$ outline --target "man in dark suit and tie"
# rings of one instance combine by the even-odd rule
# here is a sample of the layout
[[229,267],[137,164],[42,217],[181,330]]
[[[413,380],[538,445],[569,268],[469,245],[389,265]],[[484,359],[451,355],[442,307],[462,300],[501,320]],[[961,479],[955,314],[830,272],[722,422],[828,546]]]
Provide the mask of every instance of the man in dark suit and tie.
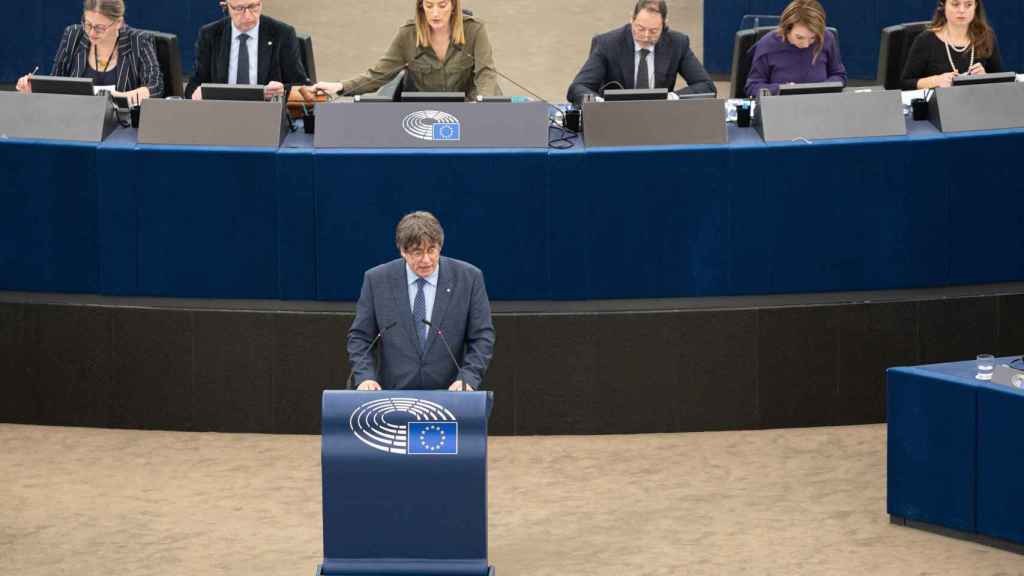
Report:
[[302,64],[296,32],[292,26],[261,14],[263,0],[224,0],[221,4],[229,16],[204,26],[200,31],[196,46],[196,58],[192,76],[186,88],[185,98],[202,99],[200,86],[204,83],[251,85],[266,85],[266,98],[284,95],[286,85],[306,85],[310,81]]
[[[717,93],[714,83],[690,48],[687,35],[667,29],[667,3],[663,0],[639,0],[635,6],[631,22],[618,29],[595,36],[592,41],[590,55],[568,90],[567,97],[570,102],[581,104],[585,95],[592,94],[598,97],[605,88],[627,89],[668,88],[670,100],[677,98],[679,94],[696,93]],[[688,87],[672,93],[675,86],[677,74],[684,78]]]
[[[402,257],[371,269],[365,273],[354,321],[348,334],[347,350],[355,381],[359,390],[402,389],[423,389],[474,390],[479,388],[493,354],[495,336],[489,301],[481,271],[468,263],[440,255],[445,235],[438,220],[429,212],[415,212],[405,216],[396,227],[396,244]],[[374,347],[379,347],[379,367],[374,357]]]

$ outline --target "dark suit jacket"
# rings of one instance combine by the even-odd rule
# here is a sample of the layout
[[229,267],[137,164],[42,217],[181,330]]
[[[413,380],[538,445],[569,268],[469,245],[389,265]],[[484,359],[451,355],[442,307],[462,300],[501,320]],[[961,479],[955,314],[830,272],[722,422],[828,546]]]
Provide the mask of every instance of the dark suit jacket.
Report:
[[[385,389],[446,389],[457,379],[478,390],[493,354],[495,333],[491,317],[489,301],[481,271],[469,263],[441,256],[439,267],[437,287],[425,351],[421,352],[414,326],[404,259],[398,259],[371,269],[365,273],[354,321],[348,334],[347,349],[350,364],[354,370],[354,387],[365,380],[376,380]],[[437,327],[442,330],[462,368],[461,373],[455,367],[443,342],[436,332]],[[380,358],[379,367],[369,349],[370,344],[381,329],[387,329],[378,344]]]
[[[259,26],[257,83],[263,85],[275,80],[286,85],[286,89],[293,84],[307,84],[309,80],[301,60],[299,46],[294,27],[267,16],[261,16]],[[190,98],[195,89],[204,83],[228,84],[232,35],[231,19],[226,17],[206,25],[200,31],[196,46],[196,55],[193,74],[185,90],[185,98]]]
[[[635,89],[635,52],[631,26],[628,24],[621,28],[598,35],[593,38],[589,57],[568,89],[567,100],[579,105],[584,94],[590,93],[599,95],[606,84],[618,82],[625,89]],[[655,70],[655,88],[674,89],[677,74],[682,75],[687,84],[686,88],[679,90],[678,94],[695,93],[717,93],[714,83],[690,48],[688,36],[666,28],[654,48]],[[609,88],[621,88],[613,83]]]
[[[144,86],[149,88],[151,97],[163,97],[164,82],[157,57],[153,39],[151,35],[124,25],[121,31],[117,43],[118,56],[116,90],[123,92],[133,90]],[[91,43],[81,24],[74,24],[65,29],[55,57],[51,75],[65,77],[82,77],[86,74],[87,59],[91,49]]]

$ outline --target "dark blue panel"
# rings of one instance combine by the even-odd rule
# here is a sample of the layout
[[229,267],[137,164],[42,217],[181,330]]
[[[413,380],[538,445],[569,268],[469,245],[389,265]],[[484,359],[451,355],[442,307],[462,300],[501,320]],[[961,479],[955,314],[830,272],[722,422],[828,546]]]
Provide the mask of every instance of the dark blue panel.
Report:
[[95,292],[98,288],[97,233],[96,144],[52,143],[35,143],[0,140],[0,155],[4,168],[0,183],[0,270],[0,289],[11,290],[76,292]]
[[[951,139],[945,143],[950,195],[951,281],[958,284],[1016,281],[1024,275],[1024,211],[1018,208],[1024,188],[1019,176],[1020,159],[1018,134],[1006,132],[1001,134],[979,133]],[[976,158],[985,158],[983,166],[978,166]]]
[[138,293],[138,187],[133,184],[141,179],[135,153],[136,129],[122,129],[115,131],[97,150],[98,212],[98,239],[100,292],[111,295],[133,295]]
[[[732,66],[732,51],[733,41],[740,26],[740,22],[745,14],[750,14],[750,0],[710,0],[704,4],[704,66],[711,74],[728,74]],[[680,32],[687,33],[686,29]],[[669,14],[670,21],[673,16]]]
[[278,230],[279,296],[284,299],[311,300],[316,299],[316,209],[314,179],[314,158],[308,149],[281,149],[276,158],[276,185],[278,197]]
[[1024,392],[1004,386],[992,385],[979,388],[978,397],[977,525],[978,532],[1024,545],[1024,492],[1021,488],[1021,480],[1024,476],[1024,461],[1021,457],[1021,424],[1024,413]]
[[399,256],[394,240],[394,228],[403,214],[420,209],[434,212],[446,230],[444,254],[479,265],[484,271],[490,296],[495,299],[535,299],[547,297],[547,192],[546,151],[486,152],[411,151],[407,152],[317,152],[315,158],[318,235],[318,298],[333,300],[355,300],[359,293],[364,270]]
[[[720,176],[731,173],[729,149],[723,147],[672,148],[590,151],[582,155],[557,155],[571,165],[552,173],[551,215],[552,229],[552,281],[555,298],[634,298],[692,296],[723,292],[729,285],[728,197],[729,181]],[[583,176],[589,184],[579,185]]]
[[887,460],[887,509],[889,514],[968,532],[975,532],[976,446],[976,395],[973,387],[962,385],[957,376],[948,376],[923,367],[889,369],[887,373],[888,441]]
[[136,153],[137,171],[146,178],[135,183],[139,209],[138,228],[139,293],[143,295],[191,297],[278,298],[277,193],[275,186],[275,150],[257,151],[141,147]]

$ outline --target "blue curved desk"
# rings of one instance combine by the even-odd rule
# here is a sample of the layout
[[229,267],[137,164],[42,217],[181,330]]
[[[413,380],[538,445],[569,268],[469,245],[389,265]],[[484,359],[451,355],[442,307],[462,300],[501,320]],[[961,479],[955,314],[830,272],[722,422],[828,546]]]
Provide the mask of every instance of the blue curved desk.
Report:
[[731,127],[729,145],[648,149],[427,151],[313,150],[308,135],[291,134],[282,148],[259,150],[160,147],[136,145],[134,131],[121,129],[100,145],[0,140],[0,290],[184,297],[355,300],[364,269],[398,255],[393,245],[393,227],[403,213],[420,208],[435,211],[446,228],[446,254],[474,262],[484,270],[493,300],[648,298],[912,288],[1024,280],[1024,226],[1019,169],[1024,130],[942,135],[928,124],[911,122],[908,137],[765,145],[752,130]]

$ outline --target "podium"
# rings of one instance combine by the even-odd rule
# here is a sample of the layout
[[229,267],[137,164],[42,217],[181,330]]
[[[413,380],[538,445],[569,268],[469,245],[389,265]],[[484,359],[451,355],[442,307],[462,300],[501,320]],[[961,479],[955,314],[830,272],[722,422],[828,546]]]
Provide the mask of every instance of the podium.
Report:
[[25,94],[10,92],[0,92],[0,137],[13,138],[58,140],[97,143],[103,141],[118,126],[116,115],[111,99],[108,95],[96,96],[85,96],[50,94]]
[[929,120],[943,133],[967,131],[992,130],[1024,127],[1024,83],[1017,82],[945,88],[937,88],[929,102]]
[[495,571],[487,562],[487,422],[493,401],[491,392],[405,391],[327,391],[322,396],[322,463],[324,560],[315,573],[319,576],[487,576]]
[[314,138],[314,148],[547,148],[549,136],[548,104],[540,102],[502,103],[493,102],[475,103],[456,102],[452,103],[394,103],[341,102],[316,105],[316,132]]
[[248,147],[279,147],[287,132],[288,126],[283,102],[194,101],[180,100],[147,99],[142,102],[138,140],[139,144]]
[[852,138],[895,136],[905,136],[907,132],[900,90],[887,91],[874,91],[866,93],[848,92],[829,94],[767,96],[759,97],[755,122],[756,128],[766,142]]

